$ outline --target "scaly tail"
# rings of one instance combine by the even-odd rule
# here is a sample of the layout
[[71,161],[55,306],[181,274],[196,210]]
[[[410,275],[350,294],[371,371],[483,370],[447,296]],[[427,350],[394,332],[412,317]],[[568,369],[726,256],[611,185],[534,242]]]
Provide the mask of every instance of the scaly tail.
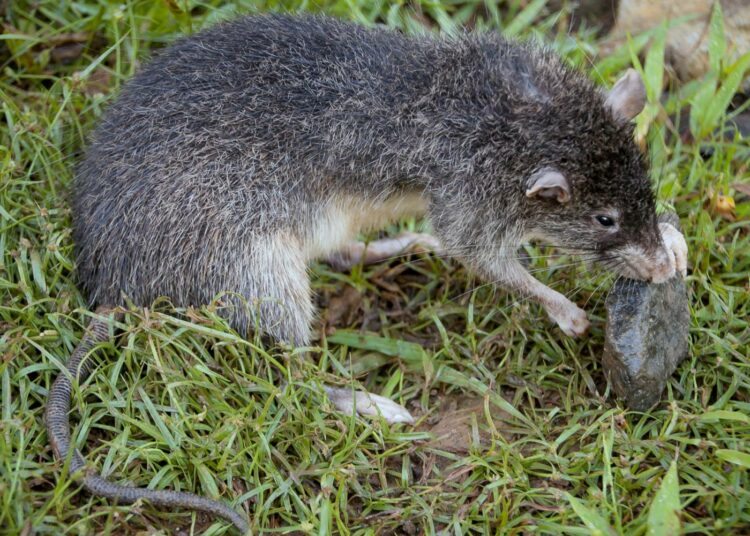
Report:
[[[70,447],[70,435],[68,415],[70,410],[72,385],[71,378],[75,378],[80,384],[90,375],[90,369],[85,360],[95,345],[108,340],[108,323],[100,319],[94,319],[89,323],[86,333],[68,361],[66,367],[68,374],[62,373],[55,380],[49,393],[46,411],[46,421],[48,436],[57,458],[64,461],[67,457]],[[83,472],[83,485],[91,494],[109,498],[124,504],[129,504],[143,499],[157,506],[186,508],[205,512],[209,514],[221,517],[230,522],[244,535],[249,533],[249,523],[238,513],[223,503],[193,494],[166,490],[154,490],[124,486],[110,482],[98,475]],[[71,475],[85,468],[86,461],[76,448],[72,453],[69,470]],[[99,308],[96,314],[107,314],[111,309]]]

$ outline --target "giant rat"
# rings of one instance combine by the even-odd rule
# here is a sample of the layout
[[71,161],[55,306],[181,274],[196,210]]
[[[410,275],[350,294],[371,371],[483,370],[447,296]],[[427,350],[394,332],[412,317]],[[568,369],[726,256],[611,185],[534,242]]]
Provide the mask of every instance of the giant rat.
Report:
[[[103,116],[76,174],[73,199],[73,220],[79,282],[93,307],[110,308],[130,300],[143,306],[164,295],[180,306],[206,304],[224,290],[234,294],[223,311],[234,329],[246,336],[253,328],[278,341],[294,345],[309,344],[313,309],[307,266],[313,259],[361,260],[362,246],[352,242],[361,231],[380,228],[405,216],[426,216],[442,249],[488,280],[540,303],[565,334],[581,335],[589,325],[585,313],[568,299],[534,279],[516,258],[517,247],[532,238],[583,254],[628,277],[659,283],[686,269],[686,245],[683,237],[672,225],[658,223],[645,159],[634,143],[629,121],[644,107],[645,91],[639,75],[631,69],[607,94],[545,47],[511,42],[494,33],[468,34],[453,38],[413,37],[316,16],[251,16],[217,26],[180,41],[162,52],[127,84]],[[80,380],[89,373],[83,359],[96,342],[107,338],[107,322],[94,319],[88,332],[51,389],[47,412],[48,432],[58,458],[68,456],[71,376]],[[189,494],[124,487],[87,473],[82,482],[91,492],[129,503],[142,497],[158,505],[195,508],[223,516],[245,533],[249,526],[241,515],[219,502]],[[406,409],[381,397],[327,388],[336,407],[381,415],[391,422],[412,420]],[[83,469],[85,460],[74,450],[71,471]]]

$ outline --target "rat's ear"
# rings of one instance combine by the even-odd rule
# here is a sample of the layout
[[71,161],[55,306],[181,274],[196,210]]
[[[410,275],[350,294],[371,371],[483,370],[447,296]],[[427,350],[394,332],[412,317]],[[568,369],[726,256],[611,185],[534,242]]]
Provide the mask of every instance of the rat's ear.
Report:
[[643,109],[646,103],[646,90],[642,79],[638,72],[631,68],[619,79],[606,97],[605,104],[617,119],[623,122],[628,122],[637,116]]
[[566,203],[570,201],[570,187],[568,181],[564,175],[553,169],[545,168],[532,174],[528,182],[528,188],[526,191],[526,197],[530,198],[537,197],[548,199],[554,199],[560,203]]

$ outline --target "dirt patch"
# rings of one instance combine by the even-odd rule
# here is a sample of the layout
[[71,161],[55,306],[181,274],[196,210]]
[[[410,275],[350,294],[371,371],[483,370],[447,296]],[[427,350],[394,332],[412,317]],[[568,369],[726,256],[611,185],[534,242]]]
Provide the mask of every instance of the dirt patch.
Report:
[[459,395],[449,395],[442,399],[439,411],[418,429],[429,432],[435,437],[425,447],[456,454],[466,454],[474,447],[485,448],[490,445],[493,434],[499,433],[510,441],[511,435],[504,431],[504,423],[510,420],[510,416],[490,402],[485,403],[485,398],[470,397]]

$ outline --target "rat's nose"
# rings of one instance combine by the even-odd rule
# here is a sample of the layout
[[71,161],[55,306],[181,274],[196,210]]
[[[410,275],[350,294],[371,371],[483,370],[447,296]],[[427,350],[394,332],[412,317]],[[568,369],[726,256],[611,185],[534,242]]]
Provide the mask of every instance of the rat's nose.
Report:
[[671,278],[675,271],[674,263],[670,258],[667,252],[663,249],[658,251],[655,261],[652,265],[647,281],[650,283],[663,283]]

